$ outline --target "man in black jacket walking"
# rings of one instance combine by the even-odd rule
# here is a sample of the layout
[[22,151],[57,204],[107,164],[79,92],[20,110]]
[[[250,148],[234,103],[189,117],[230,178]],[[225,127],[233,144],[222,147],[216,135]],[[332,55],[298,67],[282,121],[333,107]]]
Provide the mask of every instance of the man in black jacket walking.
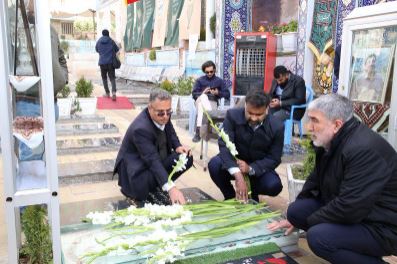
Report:
[[116,102],[116,88],[115,73],[115,69],[113,65],[113,59],[116,55],[119,49],[115,42],[109,37],[109,32],[106,28],[102,32],[102,37],[97,41],[95,49],[99,54],[99,60],[98,64],[100,67],[102,80],[106,94],[105,96],[109,98],[110,96],[110,92],[108,87],[107,76],[109,77],[111,83],[112,89],[112,100]]
[[[209,172],[212,179],[221,191],[226,199],[230,199],[235,197],[240,200],[247,200],[248,196],[248,187],[244,180],[243,175],[248,175],[250,182],[253,199],[258,201],[258,195],[263,194],[273,196],[278,195],[282,189],[282,184],[278,174],[275,172],[275,168],[280,164],[283,146],[284,130],[283,123],[279,120],[268,114],[268,107],[270,99],[262,89],[251,89],[246,96],[246,103],[245,108],[234,108],[228,110],[223,125],[224,130],[236,147],[238,153],[237,160],[233,158],[225,142],[220,138],[219,143],[220,153],[211,159],[208,165]],[[236,183],[236,192],[230,181],[234,179]]]
[[317,255],[332,263],[383,263],[380,257],[397,253],[397,153],[389,143],[379,135],[353,117],[353,107],[351,102],[345,97],[335,94],[328,94],[320,97],[309,104],[308,111],[309,122],[308,126],[316,151],[316,161],[315,168],[307,180],[296,201],[290,204],[287,213],[287,221],[272,223],[268,227],[273,230],[283,227],[288,227],[287,233],[292,231],[293,226],[307,231],[307,240],[312,251]]

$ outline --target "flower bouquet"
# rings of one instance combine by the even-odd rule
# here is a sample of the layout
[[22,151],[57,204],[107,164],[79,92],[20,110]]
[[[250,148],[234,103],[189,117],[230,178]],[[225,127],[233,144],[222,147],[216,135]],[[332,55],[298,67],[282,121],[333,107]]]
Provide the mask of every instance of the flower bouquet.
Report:
[[[227,200],[222,202],[214,201],[208,201],[196,204],[178,205],[167,206],[147,204],[142,208],[131,207],[118,211],[92,212],[87,215],[87,219],[94,225],[101,225],[102,232],[98,235],[88,248],[80,258],[83,263],[93,263],[105,256],[119,256],[133,255],[139,259],[144,260],[148,263],[172,263],[178,258],[183,258],[187,249],[196,248],[200,245],[207,245],[212,241],[225,238],[234,233],[242,232],[246,233],[249,228],[256,228],[254,232],[258,234],[257,229],[265,231],[264,220],[279,216],[279,212],[271,212],[262,204],[243,204],[235,200]],[[241,240],[241,233],[237,237]]]

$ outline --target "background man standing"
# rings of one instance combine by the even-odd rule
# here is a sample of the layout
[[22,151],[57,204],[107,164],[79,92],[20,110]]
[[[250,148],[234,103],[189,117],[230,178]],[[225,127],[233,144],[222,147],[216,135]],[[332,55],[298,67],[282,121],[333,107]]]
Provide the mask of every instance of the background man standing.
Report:
[[109,31],[105,28],[102,32],[102,37],[97,41],[95,49],[99,54],[99,60],[98,65],[100,66],[101,74],[102,79],[104,88],[106,93],[105,96],[109,98],[110,96],[110,90],[109,92],[107,77],[109,77],[111,83],[112,89],[112,100],[116,102],[116,88],[115,73],[115,69],[113,65],[113,59],[116,55],[119,49],[115,42],[109,37]]

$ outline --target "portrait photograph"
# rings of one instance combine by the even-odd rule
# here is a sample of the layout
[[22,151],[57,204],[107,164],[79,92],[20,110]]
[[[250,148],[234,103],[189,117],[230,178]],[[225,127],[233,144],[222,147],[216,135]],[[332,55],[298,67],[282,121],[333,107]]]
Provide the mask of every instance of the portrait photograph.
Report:
[[352,51],[352,63],[350,83],[350,99],[353,101],[370,102],[384,104],[386,93],[390,72],[395,50],[395,45],[391,45],[373,48],[363,48],[355,49],[353,44]]

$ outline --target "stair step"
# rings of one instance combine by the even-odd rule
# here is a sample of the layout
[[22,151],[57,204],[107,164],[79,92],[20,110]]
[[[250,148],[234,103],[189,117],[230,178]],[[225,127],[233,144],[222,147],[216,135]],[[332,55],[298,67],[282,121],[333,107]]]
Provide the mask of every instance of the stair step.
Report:
[[70,154],[93,152],[114,151],[119,149],[123,137],[117,134],[116,135],[98,134],[93,135],[88,135],[89,137],[85,135],[79,136],[61,136],[57,138],[57,150],[59,155]]
[[59,184],[64,185],[76,184],[98,182],[111,180],[117,179],[117,176],[113,177],[113,172],[115,161],[115,159],[105,159],[103,160],[96,160],[90,161],[76,162],[62,163],[58,164]]
[[69,118],[61,119],[57,120],[56,124],[71,124],[69,123],[77,124],[92,123],[94,122],[101,123],[105,122],[105,117],[96,115],[94,116],[77,116],[73,118]]
[[119,131],[117,127],[113,124],[112,123],[94,122],[90,123],[86,122],[88,123],[82,123],[78,124],[72,123],[61,123],[56,125],[57,135],[59,136],[70,135],[93,134],[101,134],[118,133]]

